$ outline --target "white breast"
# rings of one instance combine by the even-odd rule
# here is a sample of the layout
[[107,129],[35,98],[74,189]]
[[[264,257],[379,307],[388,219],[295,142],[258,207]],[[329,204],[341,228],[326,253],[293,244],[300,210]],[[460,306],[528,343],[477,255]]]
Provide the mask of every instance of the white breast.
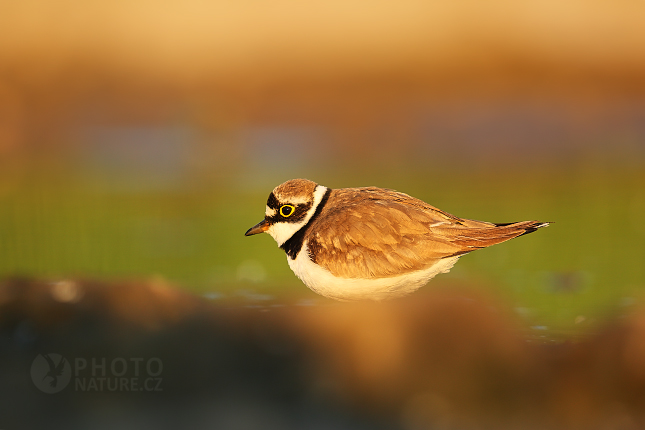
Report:
[[439,273],[447,273],[457,261],[459,256],[442,259],[434,265],[425,269],[396,276],[370,279],[360,278],[345,278],[337,277],[324,268],[312,262],[309,257],[306,241],[294,261],[287,256],[289,266],[293,271],[310,289],[319,294],[330,298],[344,301],[355,300],[381,300],[404,296],[418,289]]

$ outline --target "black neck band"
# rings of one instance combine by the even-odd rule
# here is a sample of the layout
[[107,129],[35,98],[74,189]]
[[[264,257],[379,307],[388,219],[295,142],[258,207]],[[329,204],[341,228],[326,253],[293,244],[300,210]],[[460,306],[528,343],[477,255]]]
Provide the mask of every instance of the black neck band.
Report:
[[309,221],[280,246],[292,260],[296,259],[303,245],[305,235],[309,227],[317,217],[318,217],[326,203],[331,193],[331,189],[328,188]]

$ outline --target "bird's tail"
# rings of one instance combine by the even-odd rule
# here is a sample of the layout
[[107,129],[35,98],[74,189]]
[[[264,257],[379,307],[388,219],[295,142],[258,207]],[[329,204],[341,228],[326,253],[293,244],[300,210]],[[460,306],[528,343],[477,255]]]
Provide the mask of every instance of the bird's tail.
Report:
[[463,254],[500,243],[523,235],[531,233],[542,227],[548,226],[550,222],[532,221],[526,221],[511,223],[499,223],[495,224],[486,222],[471,220],[463,220],[463,226],[457,234],[453,234],[451,242],[458,245],[464,249],[457,254]]
[[514,229],[522,229],[524,232],[514,237],[517,237],[534,232],[535,231],[540,228],[549,226],[552,222],[530,221],[521,221],[523,222],[509,223],[496,223],[495,226],[499,228],[510,227]]

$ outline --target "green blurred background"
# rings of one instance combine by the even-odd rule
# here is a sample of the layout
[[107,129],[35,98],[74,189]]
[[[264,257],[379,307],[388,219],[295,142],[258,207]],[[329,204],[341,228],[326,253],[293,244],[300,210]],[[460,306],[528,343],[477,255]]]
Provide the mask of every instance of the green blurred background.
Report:
[[532,235],[463,257],[450,273],[436,278],[425,289],[467,285],[502,297],[536,331],[579,333],[607,316],[626,313],[645,291],[645,28],[641,24],[644,2],[543,2],[533,4],[502,1],[439,3],[407,1],[396,4],[365,2],[173,2],[34,1],[6,2],[0,18],[0,275],[118,279],[158,277],[205,296],[251,294],[317,299],[289,270],[283,253],[268,236],[245,238],[243,232],[262,218],[267,195],[278,183],[301,176],[330,187],[377,186],[398,189],[462,217],[498,222],[538,219],[555,224]]

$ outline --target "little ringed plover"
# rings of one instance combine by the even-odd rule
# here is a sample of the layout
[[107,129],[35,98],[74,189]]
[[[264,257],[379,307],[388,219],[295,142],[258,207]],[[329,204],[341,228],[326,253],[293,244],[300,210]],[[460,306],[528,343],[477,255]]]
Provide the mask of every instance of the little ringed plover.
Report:
[[306,179],[292,179],[276,187],[268,197],[264,220],[248,230],[246,236],[268,232],[286,253],[289,267],[313,292],[338,300],[381,300],[402,296],[417,290],[437,274],[448,272],[463,254],[533,232],[550,223],[535,221],[527,221],[498,224],[459,218],[403,193],[388,189],[373,187],[331,189]]

